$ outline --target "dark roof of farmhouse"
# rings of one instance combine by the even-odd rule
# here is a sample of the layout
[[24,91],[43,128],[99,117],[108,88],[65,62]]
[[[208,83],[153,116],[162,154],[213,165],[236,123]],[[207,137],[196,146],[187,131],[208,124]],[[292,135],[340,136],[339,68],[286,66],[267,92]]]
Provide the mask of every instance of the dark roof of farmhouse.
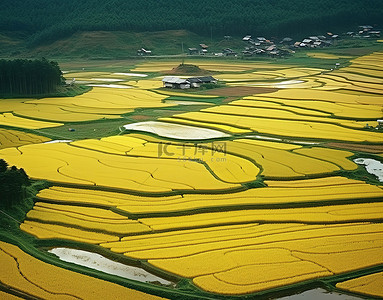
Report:
[[205,76],[203,77],[199,77],[197,78],[203,82],[209,82],[216,81],[218,80],[211,76]]

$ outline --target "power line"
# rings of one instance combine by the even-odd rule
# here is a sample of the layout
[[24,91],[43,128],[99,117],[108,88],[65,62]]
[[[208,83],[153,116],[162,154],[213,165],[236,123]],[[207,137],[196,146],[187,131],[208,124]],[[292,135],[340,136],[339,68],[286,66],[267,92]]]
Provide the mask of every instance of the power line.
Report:
[[4,210],[0,210],[0,212],[1,212],[5,215],[17,222],[17,223],[22,224],[22,223],[11,216],[3,211]]

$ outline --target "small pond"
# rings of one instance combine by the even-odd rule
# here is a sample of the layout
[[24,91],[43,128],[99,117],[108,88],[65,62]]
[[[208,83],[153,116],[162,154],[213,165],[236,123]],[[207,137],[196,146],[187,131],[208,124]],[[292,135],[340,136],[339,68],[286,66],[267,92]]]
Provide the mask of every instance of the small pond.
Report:
[[48,251],[48,252],[52,253],[59,257],[60,260],[72,263],[90,268],[96,270],[109,274],[114,275],[128,279],[134,280],[142,282],[151,283],[158,282],[164,285],[171,286],[175,286],[175,283],[164,279],[148,272],[146,270],[136,267],[131,266],[117,262],[111,260],[99,254],[82,250],[67,248],[54,248]]

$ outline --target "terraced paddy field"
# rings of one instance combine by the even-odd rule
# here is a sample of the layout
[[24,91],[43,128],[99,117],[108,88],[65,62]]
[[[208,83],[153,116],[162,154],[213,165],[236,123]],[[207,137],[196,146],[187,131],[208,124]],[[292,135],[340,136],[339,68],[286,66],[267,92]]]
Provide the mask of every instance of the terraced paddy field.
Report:
[[328,291],[363,298],[382,298],[383,248],[383,185],[381,179],[383,156],[383,131],[379,126],[383,117],[383,53],[377,52],[361,57],[346,57],[325,53],[311,53],[312,59],[328,62],[349,59],[349,63],[336,68],[300,66],[287,63],[215,60],[189,60],[226,84],[225,88],[178,90],[162,88],[162,78],[178,65],[173,61],[147,60],[132,67],[109,70],[100,68],[72,69],[65,73],[65,78],[94,87],[91,91],[77,97],[0,100],[0,157],[18,168],[23,168],[34,181],[35,192],[30,210],[15,219],[11,212],[2,211],[0,227],[0,260],[5,269],[0,280],[0,297],[80,299],[111,298],[142,299],[256,299],[277,298],[320,287]]

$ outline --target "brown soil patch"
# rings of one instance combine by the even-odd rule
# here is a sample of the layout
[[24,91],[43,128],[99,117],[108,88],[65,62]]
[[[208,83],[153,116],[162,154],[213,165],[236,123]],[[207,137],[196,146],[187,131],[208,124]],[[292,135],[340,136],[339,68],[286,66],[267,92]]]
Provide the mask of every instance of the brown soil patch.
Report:
[[139,121],[148,120],[152,118],[150,116],[140,115],[133,115],[128,118]]
[[278,91],[279,90],[274,88],[254,87],[225,87],[223,88],[218,88],[204,91],[203,95],[204,94],[221,96],[232,97],[240,97],[253,95],[258,94],[270,93]]
[[337,143],[328,143],[327,146],[333,148],[339,148],[347,150],[358,151],[362,152],[380,154],[378,153],[383,153],[383,145],[365,145],[357,144]]
[[165,74],[184,75],[202,76],[209,75],[213,75],[214,73],[215,72],[211,72],[204,69],[202,69],[195,65],[187,64],[180,64],[180,65],[176,67],[169,71],[164,72]]

